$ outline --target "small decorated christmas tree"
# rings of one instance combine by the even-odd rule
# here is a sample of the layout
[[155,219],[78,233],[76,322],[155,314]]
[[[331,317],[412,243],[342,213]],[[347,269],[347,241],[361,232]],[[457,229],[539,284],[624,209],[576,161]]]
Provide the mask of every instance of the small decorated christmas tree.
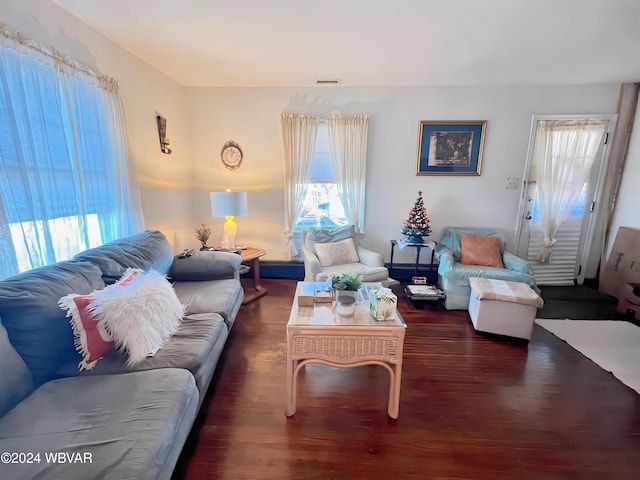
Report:
[[401,233],[407,237],[406,241],[410,243],[423,243],[423,236],[429,236],[431,233],[431,226],[430,219],[423,202],[422,191],[419,191],[417,200],[408,215]]

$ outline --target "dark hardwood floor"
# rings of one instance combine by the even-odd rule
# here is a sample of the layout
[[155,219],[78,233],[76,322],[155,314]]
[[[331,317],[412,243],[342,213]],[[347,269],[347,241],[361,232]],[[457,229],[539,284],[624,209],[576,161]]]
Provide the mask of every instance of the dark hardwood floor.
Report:
[[387,416],[388,373],[382,367],[372,366],[344,369],[309,364],[299,377],[297,411],[294,417],[285,418],[285,330],[296,281],[263,280],[270,294],[241,308],[199,422],[174,474],[174,479],[369,479],[503,479],[508,480],[531,479],[640,479],[640,395],[562,341],[537,325],[529,345],[476,335],[466,312],[437,311],[428,306],[420,311],[402,300],[399,306],[407,325],[399,418],[394,421]]

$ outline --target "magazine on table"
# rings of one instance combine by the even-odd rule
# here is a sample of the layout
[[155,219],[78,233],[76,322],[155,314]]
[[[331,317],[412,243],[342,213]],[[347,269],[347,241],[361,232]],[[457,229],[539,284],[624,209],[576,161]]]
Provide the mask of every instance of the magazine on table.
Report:
[[435,285],[426,285],[420,284],[418,285],[407,285],[407,290],[411,295],[420,296],[437,296],[443,294],[442,290],[438,289]]

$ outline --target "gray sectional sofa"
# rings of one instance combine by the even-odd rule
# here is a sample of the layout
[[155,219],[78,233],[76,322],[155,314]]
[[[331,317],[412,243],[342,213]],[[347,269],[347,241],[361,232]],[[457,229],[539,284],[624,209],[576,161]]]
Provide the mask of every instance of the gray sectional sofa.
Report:
[[[201,405],[244,297],[239,278],[240,255],[221,252],[199,252],[188,258],[176,258],[168,241],[160,231],[147,231],[81,253],[72,259],[26,272],[0,282],[0,452],[8,452],[12,457],[3,456],[0,471],[1,479],[169,479]],[[100,360],[92,371],[78,371],[80,356],[75,349],[73,332],[68,319],[57,304],[59,298],[70,293],[86,294],[116,281],[130,267],[158,271],[172,278],[178,298],[187,308],[178,330],[156,354],[131,369],[125,368],[125,353],[114,350]]]

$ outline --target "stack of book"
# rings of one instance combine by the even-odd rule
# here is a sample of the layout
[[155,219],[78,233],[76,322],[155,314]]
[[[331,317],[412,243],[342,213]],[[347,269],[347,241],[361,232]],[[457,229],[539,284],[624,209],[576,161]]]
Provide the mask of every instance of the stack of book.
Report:
[[327,304],[331,305],[333,298],[331,291],[324,287],[324,285],[318,282],[300,282],[298,289],[298,306],[307,306],[312,307],[317,303]]
[[417,285],[407,285],[406,290],[407,295],[413,300],[419,300],[438,299],[444,297],[444,292],[435,286],[433,285],[427,285],[421,284]]

